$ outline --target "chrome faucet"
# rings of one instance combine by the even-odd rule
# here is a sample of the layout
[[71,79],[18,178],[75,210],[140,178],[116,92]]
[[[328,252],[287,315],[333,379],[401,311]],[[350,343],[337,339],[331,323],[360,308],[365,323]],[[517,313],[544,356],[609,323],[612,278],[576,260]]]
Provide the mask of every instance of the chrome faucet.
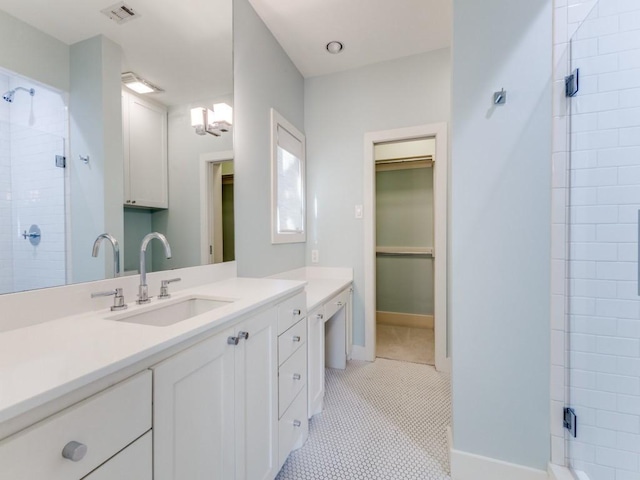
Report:
[[97,257],[102,240],[106,239],[111,243],[113,250],[114,273],[113,274],[114,278],[117,277],[120,271],[120,256],[118,240],[114,237],[108,233],[103,233],[97,237],[94,243],[92,253],[92,257]]
[[149,233],[143,238],[140,249],[140,282],[137,304],[145,304],[150,302],[148,295],[148,286],[146,280],[146,260],[145,255],[147,246],[152,239],[157,239],[161,241],[165,250],[165,256],[169,259],[172,255],[170,246],[165,236],[157,232]]

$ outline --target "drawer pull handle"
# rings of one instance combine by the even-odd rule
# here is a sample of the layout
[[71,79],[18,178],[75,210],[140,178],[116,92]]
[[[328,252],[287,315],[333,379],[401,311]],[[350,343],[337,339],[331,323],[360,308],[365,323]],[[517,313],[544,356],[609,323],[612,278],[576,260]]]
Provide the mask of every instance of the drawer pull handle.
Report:
[[245,339],[245,340],[249,338],[249,332],[244,331],[240,331],[242,332],[239,332],[238,337],[241,339]]
[[301,422],[298,420],[294,420],[293,422],[293,426],[295,427],[299,427],[301,426]]
[[231,337],[228,337],[227,342],[230,346],[231,345],[237,346],[239,342],[239,338],[234,336],[230,336]]
[[301,341],[301,337],[299,336],[293,336],[293,339],[292,337],[293,342],[299,342]]
[[295,380],[299,380],[301,379],[301,375],[298,373],[294,373],[293,375],[293,379]]
[[62,451],[62,457],[70,460],[74,462],[77,462],[83,459],[86,454],[88,449],[86,445],[75,441],[71,441],[65,445]]
[[341,301],[340,301],[335,304],[339,307],[341,307],[345,304]]
[[299,309],[294,309],[293,311],[293,315],[297,315],[295,316],[301,315],[301,310]]

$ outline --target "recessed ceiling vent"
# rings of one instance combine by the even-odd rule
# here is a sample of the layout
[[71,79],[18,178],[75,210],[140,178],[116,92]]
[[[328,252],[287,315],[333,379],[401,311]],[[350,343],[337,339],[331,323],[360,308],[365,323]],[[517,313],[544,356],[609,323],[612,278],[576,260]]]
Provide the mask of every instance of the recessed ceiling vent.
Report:
[[122,24],[132,19],[137,18],[141,15],[135,12],[133,8],[123,2],[121,2],[100,11],[112,20],[119,24]]

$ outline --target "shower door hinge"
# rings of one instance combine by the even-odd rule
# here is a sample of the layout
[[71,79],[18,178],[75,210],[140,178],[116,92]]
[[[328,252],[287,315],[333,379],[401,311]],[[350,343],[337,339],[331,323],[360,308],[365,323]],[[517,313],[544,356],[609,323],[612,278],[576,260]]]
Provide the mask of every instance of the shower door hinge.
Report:
[[63,168],[67,167],[66,166],[66,157],[61,155],[56,155],[55,158],[56,167]]
[[579,69],[575,69],[570,75],[565,77],[565,91],[566,97],[575,97],[579,90]]
[[575,439],[577,436],[577,417],[575,413],[574,409],[566,407],[564,409],[564,420],[563,422],[564,426],[572,435]]

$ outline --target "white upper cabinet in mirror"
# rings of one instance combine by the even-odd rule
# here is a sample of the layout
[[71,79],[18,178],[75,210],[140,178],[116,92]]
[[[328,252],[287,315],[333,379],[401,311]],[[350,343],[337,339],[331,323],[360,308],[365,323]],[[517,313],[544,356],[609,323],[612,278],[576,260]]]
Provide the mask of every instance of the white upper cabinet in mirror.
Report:
[[[219,184],[206,177],[208,170],[202,167],[202,156],[233,160],[232,132],[215,135],[197,135],[191,124],[191,108],[211,108],[218,103],[233,104],[232,41],[232,0],[130,0],[116,4],[110,0],[0,0],[0,152],[0,294],[114,277],[114,258],[110,244],[102,244],[96,257],[92,257],[93,240],[106,231],[118,240],[120,251],[120,275],[138,273],[140,239],[153,230],[164,234],[172,245],[173,257],[167,260],[158,249],[148,248],[147,266],[153,271],[200,265],[215,236],[208,224],[225,224],[208,212],[208,192],[200,189]],[[128,170],[134,156],[144,159],[144,166],[137,165],[136,181],[140,184],[164,181],[164,186],[152,185],[144,191],[164,190],[164,201],[141,208],[125,199],[125,149],[138,149],[126,154]],[[122,74],[131,71],[162,91],[139,95],[123,85]],[[133,115],[123,108],[123,97],[136,96],[147,108]],[[225,167],[225,189],[233,188],[233,168]],[[115,21],[102,10],[133,16],[121,22]],[[155,143],[151,149],[143,148],[149,138]],[[233,242],[233,235],[225,232],[226,242]],[[167,174],[157,174],[161,165]]]

